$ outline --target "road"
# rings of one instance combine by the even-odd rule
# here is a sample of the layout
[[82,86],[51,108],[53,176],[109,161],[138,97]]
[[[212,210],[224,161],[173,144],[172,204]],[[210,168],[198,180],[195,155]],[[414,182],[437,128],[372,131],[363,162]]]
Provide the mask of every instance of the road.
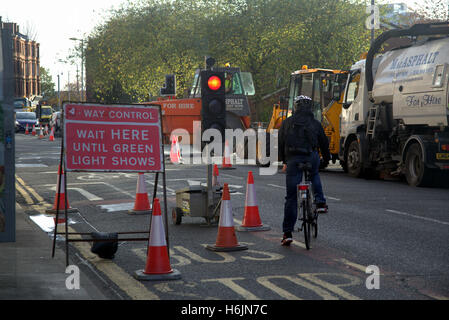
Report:
[[[220,171],[220,180],[230,184],[232,211],[236,228],[241,223],[244,211],[247,173],[253,170],[258,207],[263,224],[271,227],[270,231],[254,232],[236,232],[238,243],[248,245],[248,250],[232,252],[215,252],[204,249],[206,245],[216,243],[217,226],[204,226],[205,219],[198,217],[184,217],[180,225],[172,224],[170,209],[175,206],[175,191],[191,184],[206,182],[206,165],[174,165],[166,161],[167,196],[169,212],[168,234],[171,266],[181,272],[182,279],[172,281],[139,281],[133,278],[134,271],[145,268],[147,247],[147,241],[121,241],[114,260],[102,259],[90,252],[90,242],[71,242],[69,252],[71,261],[87,271],[90,277],[104,290],[108,290],[119,299],[159,299],[163,300],[204,299],[218,300],[343,299],[449,299],[449,272],[447,268],[449,260],[449,211],[447,206],[449,188],[414,188],[401,181],[366,180],[348,177],[337,165],[331,165],[321,176],[330,211],[319,219],[319,236],[313,240],[311,251],[305,249],[302,233],[295,232],[293,245],[288,248],[280,246],[285,188],[285,176],[280,173],[270,176],[260,175],[255,165],[237,165],[234,170]],[[71,207],[79,209],[79,213],[69,214],[69,230],[76,232],[93,232],[148,231],[150,215],[128,215],[135,201],[137,173],[114,173],[70,172],[66,175],[68,188],[67,195]],[[55,197],[57,170],[60,158],[60,137],[53,142],[22,134],[16,134],[16,169],[17,201],[32,218],[52,237],[52,226],[45,225],[45,209],[51,207]],[[149,173],[144,176],[151,199],[155,176]],[[64,238],[58,238],[57,250],[65,250]],[[158,197],[162,197],[162,184],[159,183]],[[377,281],[375,272],[376,268],[380,273]]]

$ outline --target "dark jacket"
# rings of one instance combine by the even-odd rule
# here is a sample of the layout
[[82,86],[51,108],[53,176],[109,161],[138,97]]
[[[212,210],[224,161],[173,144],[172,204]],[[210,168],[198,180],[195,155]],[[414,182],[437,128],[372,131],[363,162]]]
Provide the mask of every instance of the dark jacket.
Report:
[[320,122],[315,119],[312,112],[295,112],[292,116],[284,120],[279,131],[278,137],[279,147],[279,161],[286,163],[291,156],[288,151],[286,144],[287,134],[293,123],[303,124],[309,121],[311,122],[310,126],[312,127],[313,132],[317,134],[318,146],[314,146],[319,149],[324,161],[326,162],[330,161],[329,141]]

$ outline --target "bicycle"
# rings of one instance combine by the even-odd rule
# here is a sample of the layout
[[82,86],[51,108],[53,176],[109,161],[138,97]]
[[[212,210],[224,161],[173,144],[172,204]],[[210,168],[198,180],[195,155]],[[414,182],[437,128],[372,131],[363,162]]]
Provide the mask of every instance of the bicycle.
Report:
[[317,238],[318,232],[318,214],[317,210],[314,205],[312,195],[313,195],[312,184],[310,178],[310,172],[312,169],[312,165],[308,162],[303,163],[299,163],[298,168],[302,170],[304,174],[304,182],[297,185],[297,200],[298,220],[302,221],[300,229],[298,226],[298,231],[304,231],[306,249],[309,251],[310,247],[311,234],[313,230],[314,238]]

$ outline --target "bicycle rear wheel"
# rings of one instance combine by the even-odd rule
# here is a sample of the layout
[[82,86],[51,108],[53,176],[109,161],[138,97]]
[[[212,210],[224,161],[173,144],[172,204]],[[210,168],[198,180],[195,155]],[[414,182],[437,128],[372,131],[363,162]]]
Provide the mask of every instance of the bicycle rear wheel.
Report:
[[309,207],[306,199],[302,201],[303,222],[303,228],[305,240],[306,249],[309,250],[310,248],[311,224],[310,221],[308,217],[309,211],[308,213]]

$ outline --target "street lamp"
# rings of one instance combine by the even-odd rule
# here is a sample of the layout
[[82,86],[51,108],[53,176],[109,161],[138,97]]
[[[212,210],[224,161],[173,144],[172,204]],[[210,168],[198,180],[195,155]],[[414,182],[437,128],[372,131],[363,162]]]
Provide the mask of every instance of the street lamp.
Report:
[[69,38],[69,40],[76,41],[80,41],[81,53],[81,97],[82,95],[81,101],[84,101],[84,39],[80,39],[72,37],[73,38]]

